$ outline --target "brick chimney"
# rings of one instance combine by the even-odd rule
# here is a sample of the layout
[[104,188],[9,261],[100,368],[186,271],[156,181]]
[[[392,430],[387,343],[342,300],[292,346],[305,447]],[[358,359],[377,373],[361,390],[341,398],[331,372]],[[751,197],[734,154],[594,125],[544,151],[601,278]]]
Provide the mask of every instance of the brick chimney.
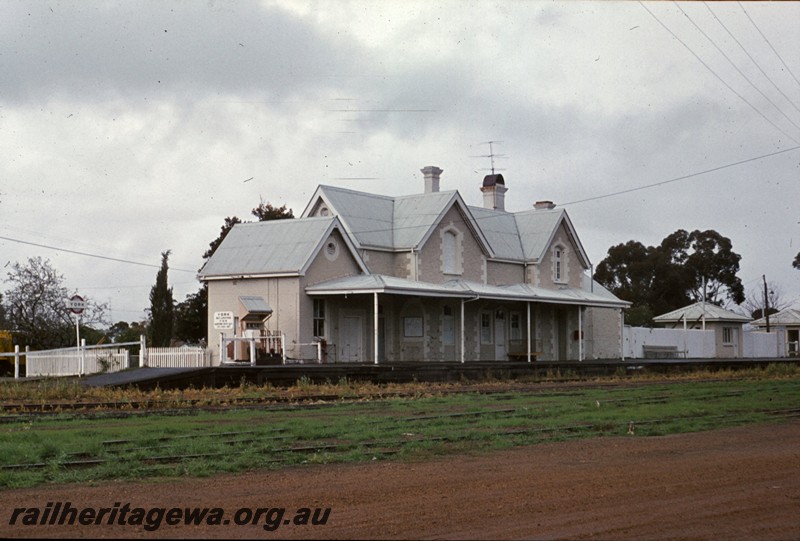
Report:
[[546,200],[542,200],[544,201],[539,201],[535,202],[534,207],[535,209],[540,210],[550,210],[556,207],[556,206],[552,201]]
[[424,176],[424,193],[436,193],[440,191],[440,176],[443,170],[435,166],[426,166],[420,170]]
[[483,206],[487,209],[497,210],[505,212],[504,199],[505,194],[508,189],[505,186],[504,177],[500,174],[492,174],[485,176],[481,189],[483,196]]

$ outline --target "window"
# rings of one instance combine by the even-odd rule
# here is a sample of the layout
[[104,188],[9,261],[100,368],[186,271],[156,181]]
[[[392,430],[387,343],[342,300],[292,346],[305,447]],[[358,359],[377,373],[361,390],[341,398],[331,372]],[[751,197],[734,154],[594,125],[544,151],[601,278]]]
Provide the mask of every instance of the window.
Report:
[[320,338],[325,337],[325,300],[321,299],[313,299],[313,335]]
[[457,243],[458,239],[456,233],[448,231],[443,234],[442,243],[443,271],[446,274],[459,274],[458,269],[457,252]]
[[510,315],[510,340],[517,340],[517,341],[522,339],[521,317],[518,312],[512,312]]
[[553,251],[553,278],[555,282],[559,282],[563,281],[562,274],[563,260],[563,249],[560,247],[555,247]]
[[480,314],[480,336],[481,344],[493,344],[493,326],[492,324],[493,314],[489,312],[485,312]]
[[722,332],[723,339],[723,343],[728,344],[732,344],[734,341],[733,336],[734,338],[734,329],[731,327],[723,327]]

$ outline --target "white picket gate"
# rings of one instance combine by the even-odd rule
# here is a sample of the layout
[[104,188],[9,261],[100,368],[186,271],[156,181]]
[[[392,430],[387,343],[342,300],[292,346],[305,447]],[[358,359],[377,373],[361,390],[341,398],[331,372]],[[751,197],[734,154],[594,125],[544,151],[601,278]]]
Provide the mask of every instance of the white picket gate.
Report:
[[150,347],[146,349],[146,367],[174,368],[205,367],[211,365],[211,358],[208,350],[200,347]]

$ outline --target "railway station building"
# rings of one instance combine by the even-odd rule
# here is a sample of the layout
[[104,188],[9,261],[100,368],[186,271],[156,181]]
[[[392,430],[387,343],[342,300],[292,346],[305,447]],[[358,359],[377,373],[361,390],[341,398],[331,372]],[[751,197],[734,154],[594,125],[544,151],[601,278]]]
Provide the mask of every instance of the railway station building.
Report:
[[501,174],[487,175],[479,185],[483,201],[482,207],[468,206],[458,191],[440,191],[442,169],[432,166],[423,168],[422,194],[393,197],[323,185],[318,187],[299,218],[235,225],[201,270],[198,278],[208,284],[208,338],[213,364],[247,360],[279,352],[291,361],[372,363],[414,361],[548,361],[620,358],[622,349],[622,310],[629,305],[590,279],[590,262],[566,210],[544,200],[521,212],[505,211],[507,184]]

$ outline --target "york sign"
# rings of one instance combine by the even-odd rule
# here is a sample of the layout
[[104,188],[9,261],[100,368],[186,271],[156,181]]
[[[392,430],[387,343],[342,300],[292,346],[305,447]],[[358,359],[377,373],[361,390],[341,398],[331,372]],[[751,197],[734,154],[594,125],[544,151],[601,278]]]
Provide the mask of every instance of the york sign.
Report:
[[84,310],[86,306],[86,302],[80,295],[75,295],[66,301],[67,307],[72,313],[77,314],[81,314]]

